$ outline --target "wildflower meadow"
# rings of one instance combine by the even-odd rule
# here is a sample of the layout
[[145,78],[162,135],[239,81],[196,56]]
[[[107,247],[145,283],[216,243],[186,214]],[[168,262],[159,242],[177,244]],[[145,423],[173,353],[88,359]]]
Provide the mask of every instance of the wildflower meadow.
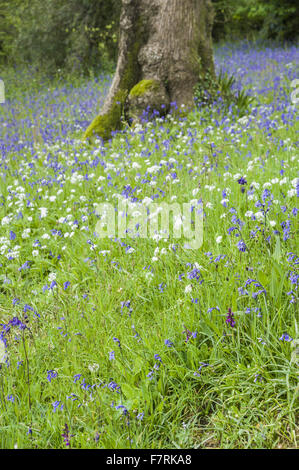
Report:
[[[227,42],[214,48],[216,72],[234,76],[233,91],[241,94],[249,103],[246,109],[239,102],[225,103],[220,97],[207,106],[198,105],[190,114],[176,108],[175,102],[168,116],[147,120],[118,132],[105,144],[100,138],[86,144],[81,136],[103,103],[112,79],[108,73],[73,80],[58,71],[51,82],[33,68],[4,68],[1,78],[5,86],[5,99],[0,105],[0,146],[1,150],[0,215],[0,448],[82,449],[295,448],[298,443],[298,182],[298,93],[293,85],[299,77],[299,46],[262,45],[257,42],[245,41],[233,44]],[[202,242],[192,250],[184,236],[175,236],[174,229],[185,226],[183,212],[170,220],[168,233],[158,228],[149,236],[141,236],[141,225],[133,217],[159,221],[160,204],[190,204],[190,222],[193,227],[195,214],[202,214]],[[129,213],[117,210],[121,201],[132,215],[127,231],[99,236],[98,223],[103,227],[115,216],[128,221]],[[105,202],[112,210],[108,221],[96,208]]]

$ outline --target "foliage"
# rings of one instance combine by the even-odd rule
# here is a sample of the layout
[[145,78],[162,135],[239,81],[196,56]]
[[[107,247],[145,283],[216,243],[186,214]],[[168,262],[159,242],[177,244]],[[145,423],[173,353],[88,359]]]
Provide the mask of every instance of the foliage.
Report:
[[147,92],[150,91],[154,89],[158,89],[159,88],[159,84],[157,81],[150,79],[152,80],[142,80],[139,82],[132,88],[130,92],[130,96],[141,96]]
[[[29,63],[49,71],[59,68],[65,68],[69,70],[84,73],[91,69],[98,70],[104,67],[109,70],[116,59],[117,51],[118,27],[121,4],[120,0],[0,0],[0,62],[14,64]],[[225,39],[240,38],[256,38],[294,41],[298,38],[299,24],[298,0],[238,0],[213,0],[215,15],[213,34],[215,42]]]
[[247,93],[244,89],[236,91],[234,89],[236,82],[235,78],[222,70],[221,69],[216,79],[207,74],[204,80],[200,81],[195,88],[194,95],[198,106],[206,105],[207,104],[211,105],[215,102],[220,101],[223,105],[225,109],[232,109],[241,117],[249,111],[250,105],[254,103],[254,98]]
[[0,0],[1,15],[0,20],[0,41],[2,58],[11,63],[29,63],[47,71],[52,71],[58,68],[64,68],[75,71],[85,72],[91,68],[99,70],[107,67],[116,59],[117,47],[117,37],[120,8],[120,0],[112,0],[108,3],[104,0],[46,0],[42,2],[38,0],[14,0],[6,1]]
[[[0,375],[1,449],[48,449],[77,448],[117,449],[266,448],[298,448],[298,319],[298,137],[298,113],[291,101],[289,83],[298,77],[299,48],[295,46],[258,48],[246,41],[245,45],[225,44],[215,48],[215,68],[229,73],[220,80],[224,91],[245,89],[259,102],[242,118],[218,101],[187,116],[172,115],[128,129],[103,146],[100,139],[89,145],[81,143],[81,135],[105,98],[110,82],[105,75],[78,77],[70,82],[59,76],[43,83],[39,72],[5,68],[2,78],[7,86],[7,102],[1,105],[0,121],[1,171],[0,186]],[[192,202],[191,218],[202,207],[204,219],[203,246],[197,250],[184,250],[184,240],[162,231],[151,238],[143,238],[134,223],[134,232],[100,239],[95,230],[100,216],[95,209],[100,202],[110,203],[117,218],[123,220],[144,208],[149,219],[159,216],[157,205],[179,203]],[[117,213],[119,201],[126,201],[128,210]]]
[[294,41],[298,38],[299,26],[299,6],[297,0],[285,0],[282,2],[279,0],[241,0],[237,2],[234,0],[213,0],[215,12],[215,20],[213,32],[214,39],[218,41],[222,39],[229,38],[259,37],[263,39],[273,39],[281,41],[287,40]]

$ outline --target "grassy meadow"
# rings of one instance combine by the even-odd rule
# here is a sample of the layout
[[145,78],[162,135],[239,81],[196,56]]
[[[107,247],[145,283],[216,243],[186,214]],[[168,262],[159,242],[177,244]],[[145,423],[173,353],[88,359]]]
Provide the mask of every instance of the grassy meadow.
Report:
[[[244,42],[237,45],[225,44],[215,49],[215,67],[235,77],[234,92],[242,91],[254,98],[246,112],[220,99],[187,115],[175,113],[118,132],[110,142],[83,143],[82,134],[102,104],[112,79],[108,75],[71,80],[58,71],[52,81],[33,70],[3,70],[0,75],[5,84],[6,102],[0,105],[0,144],[1,150],[0,209],[0,448],[67,448],[144,449],[203,448],[297,448],[298,439],[298,367],[298,215],[298,104],[291,103],[291,81],[299,77],[299,48],[295,46],[265,46]],[[148,215],[154,215],[150,204],[192,202],[192,208],[203,207],[203,245],[197,250],[184,249],[184,240],[159,232],[152,238],[140,238],[138,225],[127,237],[100,238],[95,229],[100,217],[96,210],[98,203],[108,202],[116,208],[120,199],[135,210],[146,205]]]

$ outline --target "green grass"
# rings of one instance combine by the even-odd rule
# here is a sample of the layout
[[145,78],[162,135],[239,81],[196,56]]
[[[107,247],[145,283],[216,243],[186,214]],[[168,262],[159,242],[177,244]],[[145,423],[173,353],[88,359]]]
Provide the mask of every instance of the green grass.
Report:
[[[285,125],[283,111],[274,110],[268,119],[277,126],[264,129],[264,118],[257,114],[247,126],[232,115],[226,116],[232,121],[224,123],[216,108],[191,113],[187,118],[173,118],[137,127],[117,136],[105,146],[88,147],[81,142],[82,128],[72,133],[73,142],[63,137],[55,143],[34,142],[33,147],[10,151],[2,165],[0,221],[1,234],[0,323],[7,324],[14,316],[28,323],[25,331],[13,326],[6,336],[9,367],[3,362],[0,374],[0,448],[65,448],[62,435],[66,422],[70,431],[70,447],[75,448],[293,448],[297,446],[298,380],[295,346],[298,337],[296,303],[290,303],[293,288],[295,301],[299,295],[290,281],[290,272],[297,270],[288,259],[297,250],[296,197],[291,191],[298,173],[296,141],[298,137],[295,122]],[[139,188],[132,195],[141,199],[159,194],[155,202],[171,202],[174,195],[179,203],[202,197],[205,215],[203,245],[199,250],[183,250],[183,240],[123,239],[135,250],[130,253],[118,242],[97,238],[94,233],[98,218],[94,211],[95,204],[105,201],[116,203],[115,194],[121,194],[127,185]],[[245,215],[248,211],[259,212],[255,206],[266,186],[274,198],[266,217],[257,222]],[[244,222],[241,233],[247,248],[245,252],[239,252],[234,230],[229,236],[228,229],[235,225],[230,208],[235,208],[237,218]],[[9,125],[17,126],[19,121],[11,117],[11,106],[3,110]],[[239,292],[248,279],[255,279],[262,287],[247,284],[248,296]],[[196,267],[200,270],[200,279],[188,279],[186,274]],[[234,312],[235,326],[226,325],[228,307]],[[289,219],[290,236],[284,241],[282,226]],[[55,273],[56,288],[42,291],[51,281],[50,273]],[[247,181],[244,194],[236,180],[244,175]],[[23,129],[25,142],[32,139],[29,125]],[[66,110],[61,118],[75,122],[77,118]],[[119,393],[106,386],[113,381],[120,386]],[[68,98],[61,92],[54,103],[63,103]],[[50,382],[46,379],[50,369],[58,373]],[[186,329],[197,333],[186,342]],[[40,208],[48,208],[47,216],[40,218]],[[254,238],[250,235],[257,225],[261,228]],[[9,248],[19,253],[9,260]],[[294,341],[280,340],[286,332]],[[129,414],[124,415],[117,405],[125,406]],[[31,268],[18,269],[28,260]],[[52,235],[51,230],[60,230],[63,235]],[[148,169],[160,164],[158,173]],[[16,88],[14,100],[22,100]],[[110,351],[115,351],[115,359],[109,360]],[[251,294],[265,289],[255,299]],[[130,299],[130,308],[120,304]],[[21,237],[29,227],[29,238]],[[77,219],[80,227],[68,224]],[[173,343],[170,348],[164,343],[167,339]],[[228,198],[227,208],[220,202]],[[52,405],[60,401],[55,413]],[[78,87],[71,96],[77,99]],[[17,236],[10,240],[10,230]],[[20,210],[24,218],[16,218]],[[37,239],[41,246],[32,246]],[[78,381],[73,378],[82,373]]]

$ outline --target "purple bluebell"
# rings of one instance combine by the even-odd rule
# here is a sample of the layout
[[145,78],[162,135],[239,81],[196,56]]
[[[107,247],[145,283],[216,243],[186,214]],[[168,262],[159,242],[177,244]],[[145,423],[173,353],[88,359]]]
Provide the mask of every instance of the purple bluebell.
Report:
[[278,339],[281,341],[289,342],[293,341],[293,337],[292,339],[287,333],[285,333]]
[[109,360],[115,360],[115,351],[111,351],[110,353],[109,351]]
[[58,373],[54,370],[48,370],[47,373],[47,379],[51,384],[52,379],[56,378],[58,375]]
[[230,307],[228,310],[227,318],[226,319],[226,323],[232,327],[235,327],[236,323],[234,319],[234,314],[231,309]]
[[247,182],[245,178],[244,177],[240,177],[242,178],[238,179],[238,183],[241,185],[243,185],[247,184]]

